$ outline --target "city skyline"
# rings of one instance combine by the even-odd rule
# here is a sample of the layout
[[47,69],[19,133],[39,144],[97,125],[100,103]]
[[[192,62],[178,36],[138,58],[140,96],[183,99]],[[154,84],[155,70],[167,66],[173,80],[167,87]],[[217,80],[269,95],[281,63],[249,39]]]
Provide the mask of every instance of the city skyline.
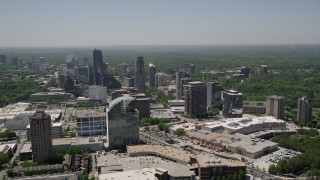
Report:
[[5,1],[0,1],[0,21],[2,25],[0,36],[0,47],[48,47],[71,46],[94,46],[117,45],[229,45],[272,44],[320,44],[319,30],[320,10],[319,12],[320,2],[314,0],[305,2],[296,0],[290,1],[257,1],[247,0],[239,2],[234,0],[226,1],[170,1],[152,2],[144,0],[132,1],[66,1],[43,2],[38,0],[24,1]]

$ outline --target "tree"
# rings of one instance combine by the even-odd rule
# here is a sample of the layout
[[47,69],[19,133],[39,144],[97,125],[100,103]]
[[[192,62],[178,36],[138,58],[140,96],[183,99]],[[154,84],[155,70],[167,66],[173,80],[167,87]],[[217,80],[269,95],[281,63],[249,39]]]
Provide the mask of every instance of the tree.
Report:
[[240,170],[239,173],[239,178],[240,180],[244,180],[246,177],[246,172],[242,170]]
[[234,173],[232,179],[233,180],[238,180],[239,178],[238,173]]
[[272,164],[273,165],[269,166],[268,170],[269,174],[277,174],[277,169],[276,165]]
[[9,158],[8,155],[5,154],[1,152],[0,155],[0,169],[2,169],[2,166],[7,163],[9,162]]
[[179,136],[183,136],[185,133],[185,129],[183,128],[177,128],[174,133]]

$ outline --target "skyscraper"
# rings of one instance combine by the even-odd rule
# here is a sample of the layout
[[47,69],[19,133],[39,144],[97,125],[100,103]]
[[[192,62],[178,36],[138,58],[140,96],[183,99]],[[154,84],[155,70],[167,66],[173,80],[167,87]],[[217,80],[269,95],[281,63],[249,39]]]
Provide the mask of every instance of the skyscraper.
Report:
[[139,112],[135,109],[133,109],[128,106],[130,102],[134,100],[134,98],[129,96],[123,96],[117,98],[110,102],[109,106],[106,110],[107,114],[107,131],[108,137],[109,147],[114,148],[124,148],[128,145],[134,144],[138,144],[139,140]]
[[184,68],[186,72],[187,72],[191,75],[195,73],[195,65],[190,63],[186,63],[185,65],[184,63]]
[[233,90],[228,90],[223,92],[223,109],[222,111],[223,117],[230,118],[238,118],[242,117],[243,109],[243,95],[237,91]]
[[89,72],[89,67],[87,66],[83,66],[85,67],[75,67],[75,74],[78,81],[78,83],[90,84],[89,83],[89,77],[90,73]]
[[75,69],[74,69],[76,65],[76,61],[74,55],[67,55],[66,58],[67,74],[67,75],[72,76],[74,77],[75,75]]
[[135,87],[139,93],[145,93],[146,88],[145,87],[145,79],[144,64],[144,60],[143,56],[139,56],[136,58],[135,69]]
[[155,76],[155,86],[158,87],[162,86],[166,86],[167,84],[168,75],[164,73],[157,73]]
[[155,86],[155,79],[156,73],[156,69],[155,65],[151,64],[149,64],[149,85],[151,86]]
[[207,103],[208,107],[212,107],[219,108],[221,105],[221,92],[222,88],[221,87],[217,81],[213,81],[211,82],[207,82]]
[[184,85],[185,85],[189,82],[191,81],[190,75],[189,73],[184,71],[185,70],[180,70],[180,71],[176,73],[176,98],[179,99],[184,99]]
[[311,98],[307,96],[304,96],[298,99],[298,105],[297,120],[300,122],[304,123],[304,124],[311,121],[312,119],[312,109]]
[[285,108],[285,98],[281,96],[274,95],[272,96],[268,96],[266,100],[266,114],[269,115],[273,116],[279,119],[283,119],[284,118]]
[[242,72],[239,72],[245,76],[245,77],[249,77],[250,71],[251,70],[247,67],[243,66],[243,68],[242,66],[240,71]]
[[103,60],[102,51],[97,49],[94,49],[93,54],[94,77],[94,81],[96,85],[103,85],[103,83],[106,87],[107,70],[108,66],[105,62],[104,64]]
[[185,114],[190,115],[194,117],[205,117],[207,114],[207,101],[206,103],[207,97],[207,86],[205,82],[196,81],[194,82],[189,82],[188,85],[185,85]]
[[0,55],[0,63],[5,64],[3,63],[7,63],[6,55]]
[[51,119],[50,115],[49,115],[42,110],[37,110],[30,118],[30,123],[31,141],[32,151],[33,161],[40,163],[47,162],[51,159],[53,151],[52,149],[51,124]]

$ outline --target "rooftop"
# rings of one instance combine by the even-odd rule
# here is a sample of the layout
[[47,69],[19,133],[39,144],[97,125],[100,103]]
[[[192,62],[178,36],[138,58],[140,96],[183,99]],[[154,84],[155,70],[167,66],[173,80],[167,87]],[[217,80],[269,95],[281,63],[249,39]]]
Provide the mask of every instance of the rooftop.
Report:
[[104,116],[104,117],[106,116],[106,112],[101,111],[103,110],[99,111],[98,109],[78,109],[76,112],[76,114],[78,118],[81,117],[79,118],[84,117],[93,117],[93,116],[97,117]]
[[218,121],[208,122],[204,123],[204,127],[205,126],[209,128],[216,128],[220,126],[231,129],[235,130],[254,125],[264,123],[285,123],[285,121],[278,119],[272,116],[267,116],[263,117],[247,118],[232,118],[222,119]]
[[183,150],[175,148],[169,146],[155,145],[138,145],[134,146],[127,146],[127,150],[128,154],[133,153],[146,152],[150,152],[157,153],[161,155],[169,157],[173,159],[177,159],[184,162],[188,162],[190,161],[190,157],[193,156],[192,154]]
[[244,162],[237,161],[228,159],[220,158],[215,155],[211,154],[213,155],[202,153],[201,153],[196,156],[199,167],[213,167],[217,166],[221,167],[222,166],[229,167],[246,166]]

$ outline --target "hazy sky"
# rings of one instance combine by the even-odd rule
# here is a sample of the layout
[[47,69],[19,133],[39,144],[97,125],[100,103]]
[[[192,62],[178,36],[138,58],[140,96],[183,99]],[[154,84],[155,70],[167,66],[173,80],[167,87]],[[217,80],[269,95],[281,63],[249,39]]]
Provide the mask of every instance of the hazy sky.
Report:
[[229,44],[305,44],[320,43],[320,0],[217,0],[116,0],[112,1],[100,0],[0,0],[0,46],[68,46],[117,45],[168,45]]

